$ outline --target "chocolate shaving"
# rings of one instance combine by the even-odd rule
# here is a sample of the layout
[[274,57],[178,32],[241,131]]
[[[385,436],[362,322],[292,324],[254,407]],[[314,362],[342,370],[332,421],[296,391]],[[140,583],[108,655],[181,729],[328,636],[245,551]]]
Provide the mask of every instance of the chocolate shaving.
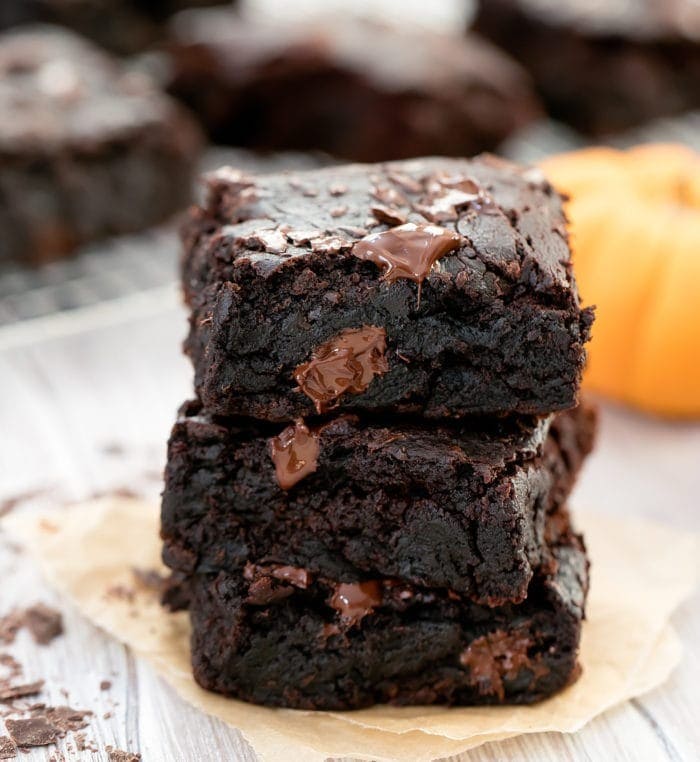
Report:
[[22,612],[15,610],[0,618],[0,643],[7,644],[13,643],[19,630],[21,629],[24,623]]
[[144,589],[151,591],[159,595],[163,593],[167,583],[167,578],[155,569],[144,569],[133,567],[132,573],[138,585]]
[[8,736],[0,736],[0,760],[11,759],[16,757],[17,753],[17,749],[11,738]]
[[16,699],[36,695],[41,692],[44,684],[44,680],[39,680],[34,682],[22,684],[5,686],[0,683],[0,702],[7,702]]
[[6,720],[7,729],[14,743],[19,747],[31,747],[46,746],[55,743],[57,735],[56,730],[44,717],[37,717],[28,719],[10,719]]
[[139,762],[142,758],[140,753],[134,753],[113,748],[114,747],[107,745],[106,749],[108,756],[108,762]]
[[92,712],[88,710],[78,710],[67,706],[47,707],[38,717],[43,717],[54,727],[58,734],[62,736],[69,731],[76,731],[81,730],[89,724],[86,718],[92,715]]
[[30,631],[36,643],[42,645],[46,645],[63,633],[63,625],[61,613],[43,604],[39,603],[25,610],[24,615],[24,624]]

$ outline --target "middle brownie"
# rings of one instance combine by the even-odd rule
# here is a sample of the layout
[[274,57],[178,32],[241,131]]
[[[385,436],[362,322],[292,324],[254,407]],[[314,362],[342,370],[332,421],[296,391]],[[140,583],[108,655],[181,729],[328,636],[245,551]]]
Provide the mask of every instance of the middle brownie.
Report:
[[299,567],[341,581],[368,574],[390,576],[427,587],[445,587],[492,606],[523,600],[535,569],[548,558],[543,539],[545,516],[564,504],[582,461],[591,446],[595,422],[592,410],[584,406],[549,418],[521,417],[475,419],[459,424],[427,427],[402,420],[363,419],[346,415],[315,424],[298,422],[281,431],[280,426],[239,419],[216,418],[206,413],[199,402],[185,403],[170,438],[162,512],[163,559],[173,570],[185,573],[233,572],[251,560]]

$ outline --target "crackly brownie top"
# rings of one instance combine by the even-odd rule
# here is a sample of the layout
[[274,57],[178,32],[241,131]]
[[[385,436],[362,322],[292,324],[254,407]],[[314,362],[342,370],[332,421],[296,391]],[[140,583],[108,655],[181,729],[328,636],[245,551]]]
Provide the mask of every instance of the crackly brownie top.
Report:
[[[299,70],[300,75],[317,67],[328,67],[354,75],[389,92],[429,92],[435,97],[466,96],[472,88],[479,92],[495,93],[510,102],[516,92],[526,101],[529,91],[529,76],[513,61],[492,45],[474,35],[452,36],[423,29],[415,31],[390,27],[377,22],[349,17],[339,23],[331,17],[297,23],[281,22],[268,18],[244,18],[229,9],[215,8],[184,12],[175,17],[171,28],[173,45],[182,47],[203,46],[219,55],[226,64],[226,73],[231,82],[246,82],[258,72],[264,77],[285,62]],[[472,109],[469,103],[462,104],[456,101],[454,109]]]
[[455,281],[459,289],[490,298],[529,293],[565,309],[579,308],[570,270],[570,252],[560,197],[537,168],[523,168],[486,153],[474,159],[428,158],[372,165],[346,165],[310,171],[251,176],[226,166],[206,177],[207,195],[204,207],[194,209],[183,234],[187,249],[200,249],[193,267],[205,281],[236,280],[239,267],[252,268],[257,277],[266,278],[291,266],[313,267],[314,260],[336,257],[366,262],[366,273],[389,283],[402,277],[419,283],[436,274]]
[[604,2],[592,2],[588,0],[508,0],[508,4],[521,8],[527,15],[539,17],[549,25],[570,27],[595,36],[619,36],[637,39],[658,39],[678,37],[697,41],[700,37],[700,7],[695,0],[608,0]]
[[38,25],[0,34],[0,142],[0,150],[37,154],[68,146],[89,152],[92,145],[99,145],[111,139],[122,139],[157,123],[165,122],[175,114],[175,105],[168,97],[159,92],[151,79],[140,73],[124,71],[115,60],[75,34],[57,27]]

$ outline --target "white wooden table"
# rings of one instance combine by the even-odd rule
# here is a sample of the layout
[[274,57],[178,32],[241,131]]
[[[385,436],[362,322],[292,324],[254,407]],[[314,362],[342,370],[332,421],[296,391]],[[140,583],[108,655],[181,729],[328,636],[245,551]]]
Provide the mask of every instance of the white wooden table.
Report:
[[[48,504],[83,498],[95,492],[125,487],[157,496],[166,440],[177,406],[190,394],[191,370],[178,348],[185,331],[185,319],[173,287],[164,287],[103,305],[0,328],[0,499],[33,489],[47,490],[39,499]],[[61,603],[65,616],[66,634],[47,647],[36,647],[24,632],[8,649],[25,666],[27,679],[45,678],[48,686],[42,700],[95,711],[86,734],[100,752],[77,752],[70,742],[59,747],[66,759],[107,760],[106,745],[140,752],[148,762],[255,760],[255,756],[236,731],[188,707],[144,665]],[[481,747],[463,758],[470,760],[574,760],[700,760],[700,594],[673,617],[686,648],[683,663],[665,686],[602,716],[573,737],[550,734],[528,736]],[[612,407],[605,407],[598,447],[587,466],[572,502],[617,514],[643,516],[700,531],[700,425],[673,425],[652,420]],[[26,558],[0,533],[0,616],[17,603],[57,600]],[[50,750],[34,749],[20,760],[51,760]],[[110,679],[113,687],[101,692],[100,681]]]

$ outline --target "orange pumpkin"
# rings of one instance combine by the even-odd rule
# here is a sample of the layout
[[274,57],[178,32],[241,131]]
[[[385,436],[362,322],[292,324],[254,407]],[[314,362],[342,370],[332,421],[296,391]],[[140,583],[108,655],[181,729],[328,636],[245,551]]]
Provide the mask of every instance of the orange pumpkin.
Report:
[[700,156],[684,146],[661,144],[641,146],[625,151],[603,148],[592,148],[551,158],[541,164],[554,186],[571,197],[566,208],[570,219],[575,270],[584,302],[598,306],[584,385],[618,400],[661,414],[678,417],[700,417]]

